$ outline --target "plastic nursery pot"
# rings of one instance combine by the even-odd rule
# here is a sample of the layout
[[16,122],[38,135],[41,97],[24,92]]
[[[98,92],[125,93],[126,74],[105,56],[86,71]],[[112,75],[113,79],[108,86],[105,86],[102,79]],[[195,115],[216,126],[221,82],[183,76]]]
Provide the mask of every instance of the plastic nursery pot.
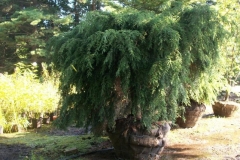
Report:
[[43,120],[43,124],[49,124],[50,122],[50,117],[44,117]]
[[54,121],[53,120],[54,113],[50,113],[50,121]]
[[39,119],[34,118],[32,120],[32,127],[35,128],[40,128],[41,126],[42,121],[40,117]]

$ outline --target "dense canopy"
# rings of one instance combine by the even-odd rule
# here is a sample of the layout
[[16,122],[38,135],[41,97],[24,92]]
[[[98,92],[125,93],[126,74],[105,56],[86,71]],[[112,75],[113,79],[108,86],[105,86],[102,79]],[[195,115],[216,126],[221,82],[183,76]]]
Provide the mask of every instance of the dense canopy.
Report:
[[226,34],[221,24],[222,20],[216,10],[206,5],[196,5],[185,8],[181,8],[177,11],[158,14],[150,11],[140,11],[129,9],[111,13],[107,12],[93,12],[87,15],[84,21],[71,31],[65,34],[53,38],[49,44],[51,49],[55,68],[61,71],[61,81],[62,107],[59,119],[59,124],[63,127],[73,122],[77,122],[78,125],[90,125],[94,128],[98,128],[102,124],[114,125],[114,120],[131,113],[141,117],[144,126],[149,126],[153,121],[160,120],[174,120],[179,112],[180,104],[188,104],[191,99],[201,102],[210,102],[214,99],[215,93],[218,88],[219,79],[215,79],[213,72],[216,71],[219,57],[219,47],[224,40]]

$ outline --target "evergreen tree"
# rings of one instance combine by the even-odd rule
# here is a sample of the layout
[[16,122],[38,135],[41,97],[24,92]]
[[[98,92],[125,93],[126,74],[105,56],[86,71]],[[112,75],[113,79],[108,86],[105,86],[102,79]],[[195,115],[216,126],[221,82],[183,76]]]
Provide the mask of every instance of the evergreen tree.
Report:
[[177,116],[179,108],[179,104],[189,104],[190,98],[200,102],[210,102],[214,100],[215,95],[219,88],[220,81],[216,79],[211,74],[218,69],[219,52],[219,48],[226,36],[226,32],[221,24],[222,20],[220,14],[209,5],[201,5],[187,6],[179,5],[179,12],[175,12],[175,8],[166,10],[159,14],[151,11],[141,11],[132,9],[128,9],[110,13],[108,12],[93,12],[87,15],[83,22],[70,32],[53,38],[49,43],[49,47],[53,52],[53,61],[57,70],[61,71],[61,81],[62,107],[58,123],[62,128],[76,121],[79,126],[86,126],[91,125],[95,130],[104,124],[113,127],[115,119],[130,114],[134,114],[141,118],[143,126],[149,127],[152,122],[159,120],[174,120]]
[[[176,9],[178,10],[180,6],[180,8],[184,6],[190,5],[194,5],[198,3],[206,4],[206,1],[200,0],[201,1],[191,0],[118,0],[118,1],[123,7],[127,7],[134,8],[138,10],[150,10],[155,12],[156,13],[160,13],[164,12],[170,14],[168,13],[173,12],[175,15],[176,13]],[[166,12],[168,10],[171,12]]]
[[3,67],[0,72],[11,72],[17,62],[25,62],[30,63],[34,61],[42,61],[42,56],[43,58],[45,53],[44,49],[45,43],[49,37],[53,36],[54,31],[53,27],[53,23],[49,23],[56,15],[57,8],[55,8],[48,1],[44,2],[40,1],[19,1],[8,0],[1,2],[0,6],[2,12],[0,13],[2,18],[0,24],[1,29],[0,32],[1,37],[0,41],[3,45],[3,52],[1,52],[1,67]]
[[16,63],[21,62],[28,64],[34,62],[40,63],[46,61],[46,57],[48,53],[45,50],[45,44],[49,38],[50,38],[55,34],[68,31],[75,27],[81,20],[86,12],[94,10],[100,10],[102,5],[101,1],[97,0],[93,1],[87,0],[88,1],[66,0],[46,0],[24,1],[5,0],[0,2],[0,18],[1,16],[0,23],[0,46],[1,50],[0,57],[0,72],[12,72],[14,67]]

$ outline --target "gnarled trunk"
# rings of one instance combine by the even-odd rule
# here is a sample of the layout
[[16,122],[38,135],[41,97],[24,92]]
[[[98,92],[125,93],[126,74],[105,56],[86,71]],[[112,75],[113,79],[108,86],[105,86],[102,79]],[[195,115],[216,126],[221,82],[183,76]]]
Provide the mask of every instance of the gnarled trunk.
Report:
[[110,140],[111,140],[114,147],[116,153],[119,158],[135,160],[155,160],[160,159],[160,154],[163,150],[166,144],[166,140],[165,137],[170,128],[169,124],[166,122],[158,122],[154,123],[149,131],[141,127],[140,122],[140,120],[135,120],[133,116],[129,115],[128,118],[124,118],[116,120],[116,126],[113,130],[109,129],[108,128],[108,133]]

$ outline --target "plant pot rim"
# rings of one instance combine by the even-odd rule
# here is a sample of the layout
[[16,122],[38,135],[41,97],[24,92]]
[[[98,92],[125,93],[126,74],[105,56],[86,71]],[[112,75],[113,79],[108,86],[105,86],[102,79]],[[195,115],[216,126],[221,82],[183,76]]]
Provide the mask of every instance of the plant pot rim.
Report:
[[227,101],[217,101],[213,104],[218,103],[223,104],[236,105],[238,107],[240,107],[240,103],[238,103],[234,101],[229,100]]

